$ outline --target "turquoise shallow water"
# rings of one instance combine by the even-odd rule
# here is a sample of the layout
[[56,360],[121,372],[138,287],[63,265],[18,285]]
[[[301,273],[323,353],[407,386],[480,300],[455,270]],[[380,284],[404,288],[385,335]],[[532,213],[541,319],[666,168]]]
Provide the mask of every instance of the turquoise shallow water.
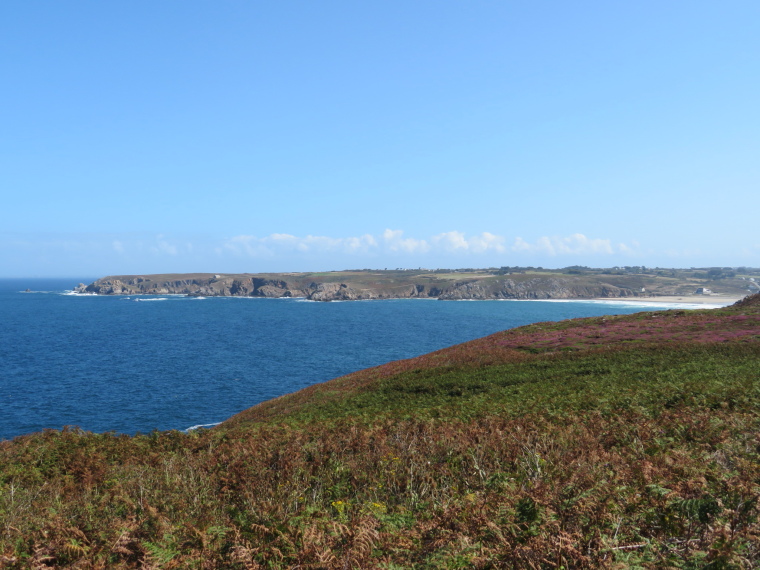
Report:
[[194,298],[175,296],[107,297],[70,295],[65,292],[84,279],[0,279],[0,440],[43,429],[75,425],[90,431],[145,432],[216,423],[259,402],[360,369],[418,355],[509,328],[540,321],[641,311],[643,307],[622,303],[527,301],[472,301],[399,300],[317,303],[298,299]]

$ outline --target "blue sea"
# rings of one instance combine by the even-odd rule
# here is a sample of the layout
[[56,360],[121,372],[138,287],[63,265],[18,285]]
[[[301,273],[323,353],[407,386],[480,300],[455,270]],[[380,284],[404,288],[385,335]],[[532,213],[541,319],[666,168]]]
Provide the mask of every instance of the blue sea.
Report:
[[0,440],[44,429],[74,425],[93,432],[135,433],[213,425],[257,403],[361,369],[422,354],[506,329],[540,321],[671,308],[661,305],[650,307],[621,302],[383,300],[321,303],[297,299],[232,298],[194,298],[179,296],[76,296],[69,291],[80,281],[90,283],[94,278],[73,279],[0,279]]

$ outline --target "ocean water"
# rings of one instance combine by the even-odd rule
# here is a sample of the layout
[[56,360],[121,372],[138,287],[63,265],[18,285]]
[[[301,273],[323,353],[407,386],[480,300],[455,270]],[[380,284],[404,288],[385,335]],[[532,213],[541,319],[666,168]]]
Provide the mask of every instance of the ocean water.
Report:
[[226,298],[193,298],[178,296],[76,296],[69,292],[81,279],[0,279],[0,440],[43,429],[75,425],[94,432],[111,431],[130,434],[214,424],[262,401],[364,368],[425,353],[505,329],[535,322],[668,308],[664,306],[648,307],[623,302],[483,301],[388,300],[319,303],[296,299]]

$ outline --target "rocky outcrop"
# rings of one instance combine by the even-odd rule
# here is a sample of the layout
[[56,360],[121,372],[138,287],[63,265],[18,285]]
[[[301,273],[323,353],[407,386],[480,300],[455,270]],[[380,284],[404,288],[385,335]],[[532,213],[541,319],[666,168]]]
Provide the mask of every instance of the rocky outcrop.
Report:
[[357,300],[370,298],[353,288],[343,283],[311,283],[312,290],[307,299],[317,301],[350,300]]
[[456,284],[448,290],[440,294],[438,298],[444,300],[481,299],[566,299],[612,297],[626,297],[635,295],[634,291],[606,284],[587,285],[571,279],[563,278],[535,278],[518,282],[509,279],[490,281],[480,280]]
[[89,285],[80,284],[73,290],[79,294],[119,295],[159,294],[179,294],[195,296],[236,296],[273,297],[306,296],[302,290],[292,291],[288,283],[282,280],[240,276],[227,276],[212,275],[181,279],[169,279],[165,280],[143,276],[130,278],[118,277],[108,277],[100,279]]

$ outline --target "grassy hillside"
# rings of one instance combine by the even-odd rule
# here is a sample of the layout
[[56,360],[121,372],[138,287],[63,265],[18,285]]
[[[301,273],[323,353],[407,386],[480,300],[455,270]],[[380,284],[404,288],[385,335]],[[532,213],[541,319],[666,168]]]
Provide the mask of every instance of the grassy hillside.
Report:
[[170,432],[133,437],[54,430],[0,443],[0,567],[159,568],[629,568],[752,568],[760,565],[760,296],[751,297],[730,308],[708,311],[672,311],[537,324],[497,334],[416,358],[369,369],[258,405],[213,430],[189,434]]

